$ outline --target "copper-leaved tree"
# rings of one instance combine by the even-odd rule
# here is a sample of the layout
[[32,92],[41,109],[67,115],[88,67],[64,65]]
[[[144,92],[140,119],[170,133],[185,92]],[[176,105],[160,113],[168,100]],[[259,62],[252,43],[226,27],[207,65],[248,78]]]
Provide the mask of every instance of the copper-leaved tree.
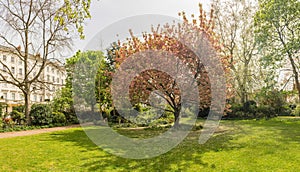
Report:
[[[208,71],[205,65],[201,59],[205,61],[205,56],[209,57],[210,55],[206,54],[211,47],[215,53],[212,58],[219,61],[225,74],[227,75],[229,71],[228,64],[228,58],[230,57],[223,56],[219,53],[222,47],[218,42],[217,38],[214,32],[214,11],[211,9],[209,17],[206,16],[206,12],[202,9],[202,5],[199,3],[199,10],[200,14],[197,19],[193,14],[191,22],[187,17],[184,12],[178,14],[184,19],[182,23],[165,24],[164,26],[152,27],[151,33],[143,33],[142,38],[136,37],[132,31],[130,31],[132,37],[123,42],[118,41],[120,47],[117,51],[116,56],[116,66],[118,67],[130,57],[131,57],[142,52],[153,51],[159,51],[171,54],[187,66],[190,70],[190,77],[197,82],[199,95],[187,95],[192,98],[188,101],[192,101],[193,97],[200,97],[199,111],[203,111],[210,108],[212,95],[209,74],[216,75],[218,71]],[[178,86],[178,82],[186,82],[177,80],[172,77],[168,73],[153,69],[149,69],[142,72],[132,80],[129,90],[131,104],[135,105],[139,103],[150,104],[148,100],[149,96],[154,92],[158,96],[164,99],[168,106],[165,110],[174,113],[174,125],[178,127],[180,119],[180,113],[182,106],[182,92],[187,90],[180,90]],[[162,53],[157,57],[153,58],[153,64],[156,60],[161,61],[157,58],[168,58],[166,54]],[[191,46],[195,44],[198,44],[197,50],[192,50]],[[228,84],[227,91],[229,97],[229,91],[230,85]],[[164,66],[167,68],[169,64],[159,64]],[[199,53],[203,57],[199,58]],[[208,61],[212,61],[212,59],[207,59]],[[176,67],[171,70],[177,70]],[[151,56],[151,52],[147,55]]]

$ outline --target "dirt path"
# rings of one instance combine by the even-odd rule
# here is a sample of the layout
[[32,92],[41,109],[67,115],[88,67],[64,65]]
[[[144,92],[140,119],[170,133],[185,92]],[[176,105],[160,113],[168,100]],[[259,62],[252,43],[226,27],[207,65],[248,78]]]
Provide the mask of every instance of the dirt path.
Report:
[[60,127],[48,128],[43,129],[39,129],[23,131],[10,132],[0,133],[0,139],[4,138],[8,138],[22,136],[34,135],[38,134],[51,132],[65,130],[71,128],[80,127],[80,126],[78,123],[77,125],[73,125]]

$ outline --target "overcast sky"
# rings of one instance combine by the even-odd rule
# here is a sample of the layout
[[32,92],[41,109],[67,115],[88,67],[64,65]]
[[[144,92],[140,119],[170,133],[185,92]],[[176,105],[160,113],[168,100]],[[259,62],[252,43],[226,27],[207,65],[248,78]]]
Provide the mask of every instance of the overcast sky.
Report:
[[92,0],[91,11],[92,19],[87,19],[85,29],[86,40],[74,40],[74,54],[78,49],[82,50],[86,47],[89,41],[100,31],[104,28],[116,22],[125,18],[134,16],[138,15],[149,14],[157,14],[171,16],[179,19],[178,12],[185,11],[189,15],[194,13],[194,14],[198,15],[199,7],[198,9],[198,4],[201,3],[204,5],[204,9],[208,10],[210,6],[209,4],[210,0],[147,0]]

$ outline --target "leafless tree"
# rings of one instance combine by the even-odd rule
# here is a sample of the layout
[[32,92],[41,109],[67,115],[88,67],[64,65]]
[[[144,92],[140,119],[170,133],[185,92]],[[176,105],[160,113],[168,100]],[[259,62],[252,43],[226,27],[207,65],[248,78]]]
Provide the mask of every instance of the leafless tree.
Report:
[[233,86],[237,95],[240,99],[241,103],[245,103],[249,99],[249,95],[252,91],[256,78],[255,69],[260,66],[255,66],[255,61],[257,53],[257,44],[255,40],[254,33],[254,24],[253,17],[255,13],[257,2],[253,1],[225,0],[214,0],[213,5],[215,9],[216,17],[216,32],[220,37],[220,41],[224,47],[224,51],[222,53],[226,55],[231,57],[230,63],[230,67],[235,81],[236,82]]

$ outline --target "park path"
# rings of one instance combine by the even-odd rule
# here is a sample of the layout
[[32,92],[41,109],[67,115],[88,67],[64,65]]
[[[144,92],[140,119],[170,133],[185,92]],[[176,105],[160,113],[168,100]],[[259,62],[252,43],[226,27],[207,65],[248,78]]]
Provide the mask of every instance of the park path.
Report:
[[21,136],[25,136],[34,135],[38,134],[51,132],[65,130],[71,128],[80,127],[80,126],[78,123],[77,125],[73,125],[60,127],[47,128],[41,129],[37,129],[24,131],[8,132],[0,133],[0,139],[4,138],[8,138]]

